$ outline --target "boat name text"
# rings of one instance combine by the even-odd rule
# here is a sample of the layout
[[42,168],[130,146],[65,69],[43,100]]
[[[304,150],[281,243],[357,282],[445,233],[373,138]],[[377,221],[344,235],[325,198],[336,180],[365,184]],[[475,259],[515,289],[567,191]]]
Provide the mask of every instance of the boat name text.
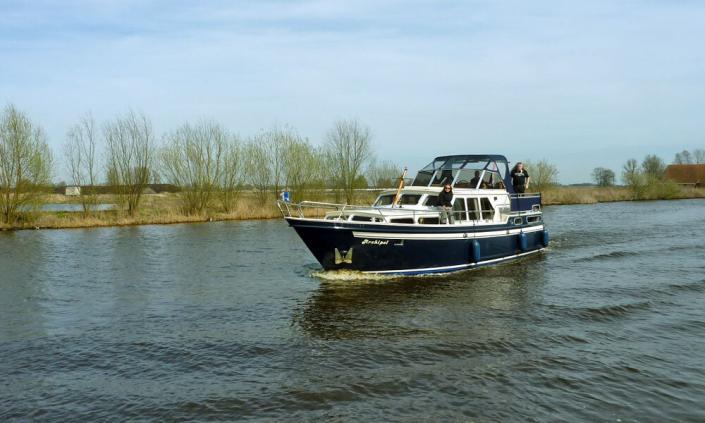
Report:
[[361,243],[363,245],[389,245],[389,240],[380,240],[376,239],[372,240],[368,239],[364,239]]

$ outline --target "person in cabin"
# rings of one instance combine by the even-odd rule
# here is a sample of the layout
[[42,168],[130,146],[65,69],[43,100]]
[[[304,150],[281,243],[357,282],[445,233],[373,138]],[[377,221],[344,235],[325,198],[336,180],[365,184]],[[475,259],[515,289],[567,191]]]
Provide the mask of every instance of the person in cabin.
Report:
[[441,223],[449,222],[450,224],[454,223],[452,208],[453,193],[451,184],[446,183],[442,191],[438,196],[437,204],[441,209]]
[[471,179],[470,183],[470,187],[473,188],[477,188],[480,181],[480,173],[479,171],[475,171],[474,177]]
[[[483,189],[488,188],[488,183],[483,180],[480,179],[480,171],[476,170],[474,176],[475,174],[474,178],[471,179],[470,183],[470,187],[473,188],[477,188]],[[480,184],[478,188],[478,184],[478,183]]]
[[445,184],[452,184],[453,180],[453,175],[452,170],[448,169],[446,169],[441,171],[437,178],[438,178],[438,182]]
[[518,162],[514,167],[511,172],[512,183],[515,193],[525,193],[529,186],[530,178],[529,174],[523,166],[523,162]]

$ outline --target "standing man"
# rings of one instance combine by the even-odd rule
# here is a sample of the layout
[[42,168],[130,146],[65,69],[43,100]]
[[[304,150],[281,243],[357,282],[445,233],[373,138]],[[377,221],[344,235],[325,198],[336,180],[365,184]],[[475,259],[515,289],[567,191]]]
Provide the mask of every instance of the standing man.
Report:
[[528,172],[524,168],[522,162],[518,162],[512,170],[511,174],[513,187],[515,192],[518,193],[523,194],[529,186],[530,178]]

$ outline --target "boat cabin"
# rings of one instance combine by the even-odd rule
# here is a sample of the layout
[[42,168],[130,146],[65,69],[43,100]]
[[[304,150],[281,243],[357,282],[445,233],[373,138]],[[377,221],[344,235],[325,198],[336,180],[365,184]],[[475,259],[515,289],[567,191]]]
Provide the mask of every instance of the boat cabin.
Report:
[[[412,224],[439,224],[450,223],[442,220],[437,204],[437,199],[440,192],[439,187],[419,187],[411,186],[405,188],[401,191],[399,201],[393,206],[396,191],[392,190],[382,192],[371,207],[350,207],[341,212],[333,212],[326,215],[326,220],[342,220],[356,222],[376,222]],[[491,189],[469,189],[457,188],[454,192],[452,212],[455,224],[489,224],[506,223],[510,213],[510,199],[508,194],[505,190]]]
[[[303,202],[295,206],[298,217],[304,217],[303,207],[313,209],[319,208],[333,210],[324,212],[323,219],[328,220],[365,223],[436,225],[448,224],[469,226],[506,224],[515,225],[540,223],[541,219],[541,194],[516,194],[512,187],[508,161],[503,155],[454,155],[438,157],[418,172],[411,185],[404,187],[399,193],[395,190],[383,191],[371,206],[339,205],[311,202]],[[446,219],[446,213],[438,207],[438,197],[445,183],[450,183],[453,188],[452,219]],[[283,206],[287,213],[291,214],[291,204],[284,202]],[[393,201],[398,193],[400,197],[397,202]]]
[[[325,219],[358,222],[411,224],[447,224],[439,210],[437,201],[443,185],[450,182],[454,195],[452,206],[453,224],[472,225],[509,223],[518,224],[524,220],[515,213],[540,214],[540,196],[521,195],[514,194],[511,184],[508,162],[503,155],[455,155],[438,157],[418,172],[411,185],[403,188],[395,205],[394,200],[397,194],[396,190],[385,191],[381,193],[371,207],[350,207],[343,210],[326,214]],[[532,217],[532,224],[538,221],[539,217]]]

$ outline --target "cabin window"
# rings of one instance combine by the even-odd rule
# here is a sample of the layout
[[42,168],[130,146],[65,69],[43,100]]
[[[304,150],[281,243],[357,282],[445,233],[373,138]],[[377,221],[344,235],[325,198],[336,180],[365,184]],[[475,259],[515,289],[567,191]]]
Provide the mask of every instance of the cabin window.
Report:
[[466,188],[495,189],[504,188],[503,181],[503,176],[501,173],[501,168],[495,161],[483,162],[469,162],[465,163],[462,169],[458,173],[456,179],[455,187],[462,188]]
[[469,219],[472,220],[479,220],[480,218],[478,203],[476,198],[469,198],[468,197],[467,202],[469,213]]
[[403,194],[400,200],[400,204],[403,205],[418,205],[419,202],[421,198],[421,194]]
[[462,188],[476,188],[473,186],[471,186],[470,182],[473,177],[474,173],[473,169],[461,169],[458,173],[457,179],[453,187]]
[[481,213],[482,219],[487,220],[492,220],[494,216],[494,208],[491,203],[489,199],[490,198],[483,197],[481,199],[480,197]]
[[531,216],[527,217],[527,223],[536,223],[541,221],[541,216]]
[[394,223],[413,224],[414,222],[412,218],[399,218],[395,219],[391,219],[390,222],[393,223]]
[[504,183],[503,185],[502,179],[498,171],[494,171],[486,170],[484,175],[483,184],[487,189],[497,189],[504,188]]
[[432,195],[428,195],[424,201],[423,205],[428,206],[437,206],[438,202],[438,195],[434,195],[430,194]]
[[467,164],[465,168],[461,169],[458,173],[457,180],[454,186],[458,188],[469,188],[476,189],[479,181],[475,179],[475,184],[471,183],[476,177],[475,173],[477,172],[479,178],[482,173],[482,169],[476,166],[480,164],[475,162]]
[[[403,194],[400,198],[398,205],[418,205],[421,198],[421,194]],[[395,195],[393,193],[388,195],[383,195],[378,198],[374,205],[377,206],[385,206],[390,205],[393,203]]]
[[493,163],[500,175],[500,182],[503,181],[506,176],[507,167],[505,162],[500,162],[498,165],[497,162],[493,162]]
[[440,223],[438,217],[422,217],[424,218],[419,218],[418,221],[419,224],[438,224]]
[[467,210],[464,198],[455,198],[453,204],[453,210],[454,218],[457,220],[463,221],[467,220]]
[[394,197],[393,193],[388,195],[383,195],[379,196],[379,197],[375,203],[375,206],[382,206],[391,205],[393,201]]
[[368,216],[357,216],[353,215],[351,218],[351,221],[370,222],[372,221],[372,218]]
[[429,171],[419,171],[416,177],[412,183],[412,185],[417,186],[428,186],[431,181],[433,174],[433,172]]
[[445,184],[452,184],[454,178],[454,171],[451,169],[443,169],[435,172],[435,174],[431,186],[441,186]]
[[513,218],[513,224],[516,225],[521,225],[522,223],[522,218],[520,217],[517,217]]

